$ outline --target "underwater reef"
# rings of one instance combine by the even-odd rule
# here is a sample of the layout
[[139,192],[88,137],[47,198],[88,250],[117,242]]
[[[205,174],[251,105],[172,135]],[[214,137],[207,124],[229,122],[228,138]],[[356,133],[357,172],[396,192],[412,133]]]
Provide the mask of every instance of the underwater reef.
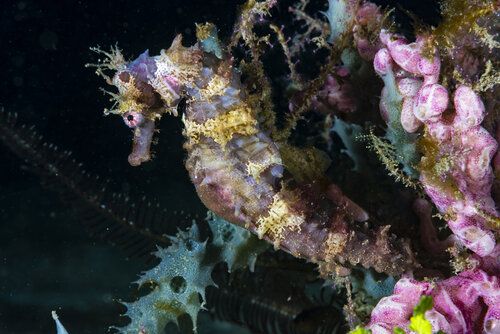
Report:
[[[129,205],[127,200],[107,193],[104,185],[94,184],[68,155],[34,138],[33,130],[18,126],[15,114],[0,113],[0,139],[54,189],[71,199],[94,234],[124,249],[131,256],[152,256],[155,266],[139,275],[136,299],[123,302],[129,323],[112,329],[120,333],[162,333],[172,322],[188,333],[199,330],[198,316],[201,310],[259,333],[500,333],[500,205],[500,76],[499,3],[495,1],[444,0],[440,3],[441,21],[434,27],[414,18],[413,32],[403,32],[393,19],[391,8],[383,8],[367,1],[329,0],[323,7],[301,0],[287,8],[294,20],[285,24],[277,23],[279,0],[249,0],[238,8],[232,34],[222,36],[213,22],[196,23],[196,43],[184,46],[182,33],[177,35],[168,48],[153,56],[148,50],[130,61],[119,47],[91,48],[99,59],[86,65],[104,79],[112,102],[103,114],[119,116],[132,133],[132,150],[127,159],[130,166],[144,166],[155,158],[155,148],[165,144],[156,135],[170,119],[181,118],[185,154],[184,164],[198,196],[209,211],[204,220],[187,215],[169,218],[149,204]],[[184,220],[176,235],[166,234],[165,223]],[[275,75],[275,62],[286,68],[286,74]],[[54,314],[59,334],[67,333],[59,318]],[[170,172],[166,169],[161,183],[168,185]]]

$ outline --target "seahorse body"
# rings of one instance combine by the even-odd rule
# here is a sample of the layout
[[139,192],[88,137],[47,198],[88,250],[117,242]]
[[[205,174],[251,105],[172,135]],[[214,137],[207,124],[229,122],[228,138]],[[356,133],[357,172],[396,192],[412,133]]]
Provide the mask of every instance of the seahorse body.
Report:
[[352,201],[345,197],[337,186],[323,182],[301,183],[290,177],[283,177],[284,169],[279,147],[259,125],[259,96],[250,94],[233,65],[233,60],[229,54],[218,58],[212,53],[204,52],[198,44],[190,48],[182,47],[180,34],[168,50],[163,50],[159,56],[151,57],[146,53],[130,63],[115,66],[117,71],[110,83],[118,87],[119,92],[116,96],[118,108],[110,112],[121,114],[128,125],[134,128],[134,149],[129,158],[131,165],[137,165],[149,159],[149,147],[154,121],[167,111],[176,114],[175,108],[181,99],[186,99],[186,107],[183,116],[185,127],[184,134],[187,140],[184,146],[187,152],[186,166],[200,198],[208,208],[226,220],[246,228],[291,254],[321,263],[326,271],[342,268],[343,263],[358,264],[391,274],[401,273],[416,265],[407,243],[388,235],[388,227],[381,228],[374,232],[365,227],[359,227],[357,223],[367,220],[368,215]]

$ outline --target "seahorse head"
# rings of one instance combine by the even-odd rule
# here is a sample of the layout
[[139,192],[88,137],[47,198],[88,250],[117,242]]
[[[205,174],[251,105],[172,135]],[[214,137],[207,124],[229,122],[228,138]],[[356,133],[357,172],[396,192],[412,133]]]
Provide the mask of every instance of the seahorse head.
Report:
[[[109,84],[117,87],[118,93],[110,93],[116,102],[111,110],[105,110],[106,115],[110,113],[120,115],[123,119],[126,125],[134,130],[133,150],[128,159],[131,165],[136,166],[151,159],[150,146],[155,127],[155,120],[160,118],[164,113],[170,113],[177,117],[177,105],[184,96],[185,90],[191,86],[202,69],[201,60],[204,52],[198,48],[198,44],[190,48],[182,46],[182,35],[177,35],[169,49],[161,51],[160,55],[151,57],[147,50],[134,60],[126,62],[117,48],[112,49],[110,53],[104,52],[98,49],[94,50],[107,56],[107,60],[97,66],[97,73],[103,76]],[[102,73],[103,68],[111,69],[115,71],[114,75],[110,78]]]

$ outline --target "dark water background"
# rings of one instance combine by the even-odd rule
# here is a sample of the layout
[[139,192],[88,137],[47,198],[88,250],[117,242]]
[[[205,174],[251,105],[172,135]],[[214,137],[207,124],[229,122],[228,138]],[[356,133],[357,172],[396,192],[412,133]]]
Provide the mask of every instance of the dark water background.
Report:
[[[128,1],[2,1],[0,5],[0,105],[10,112],[18,112],[20,123],[33,124],[47,141],[72,151],[75,158],[92,174],[111,179],[111,189],[138,199],[145,195],[168,209],[181,210],[203,214],[204,210],[196,195],[183,166],[182,129],[180,119],[166,116],[160,122],[159,144],[155,148],[158,158],[140,167],[130,167],[126,160],[131,148],[131,133],[117,116],[103,117],[102,110],[110,105],[109,98],[97,89],[105,86],[104,81],[83,65],[99,58],[88,49],[99,44],[104,50],[117,42],[127,58],[134,58],[148,48],[153,56],[169,46],[174,36],[179,33],[184,34],[184,46],[195,42],[195,23],[210,21],[216,24],[221,38],[228,37],[231,32],[240,0],[180,1],[176,0]],[[105,333],[109,325],[120,323],[119,315],[124,309],[113,299],[130,297],[130,284],[147,265],[141,260],[126,260],[122,252],[97,239],[89,237],[66,203],[60,200],[57,193],[41,188],[38,176],[20,169],[23,162],[0,143],[0,333],[55,333],[55,326],[49,311],[56,310],[70,333]],[[401,5],[434,24],[438,19],[435,1],[410,1]],[[291,1],[280,1],[279,10],[274,11],[276,20],[286,23],[289,18],[287,8]],[[326,9],[326,1],[310,1],[320,9]],[[391,1],[380,2],[384,5],[396,5]],[[403,14],[399,13],[402,22],[406,22]]]

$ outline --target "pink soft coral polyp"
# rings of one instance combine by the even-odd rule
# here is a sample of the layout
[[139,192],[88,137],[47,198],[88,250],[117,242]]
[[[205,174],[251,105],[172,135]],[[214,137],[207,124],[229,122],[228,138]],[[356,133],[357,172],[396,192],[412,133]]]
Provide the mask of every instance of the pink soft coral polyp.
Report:
[[479,97],[471,88],[467,86],[461,85],[456,89],[454,99],[455,110],[457,115],[456,122],[461,122],[466,127],[472,127],[478,125],[483,121],[485,113],[485,109],[484,105]]
[[423,295],[431,296],[434,303],[433,309],[426,312],[425,316],[432,326],[432,334],[440,330],[446,333],[454,334],[467,333],[500,333],[500,287],[498,281],[498,277],[489,275],[481,269],[473,269],[443,281],[433,283],[427,282],[420,282],[406,277],[399,280],[395,286],[393,296],[382,298],[372,312],[371,323],[367,326],[374,334],[393,333],[393,328],[397,326],[409,332],[407,328],[413,313],[413,309],[419,302]]
[[[452,231],[465,246],[481,256],[488,255],[495,246],[495,238],[486,223],[485,214],[494,217],[498,217],[494,202],[491,196],[491,189],[493,182],[493,170],[490,163],[499,146],[490,133],[480,125],[486,114],[485,107],[479,96],[468,86],[458,85],[453,95],[454,114],[449,106],[449,92],[445,87],[437,83],[441,67],[437,50],[431,57],[423,57],[424,37],[419,37],[415,43],[410,43],[402,37],[382,30],[379,39],[387,46],[377,53],[374,60],[375,71],[384,78],[390,68],[395,73],[398,93],[402,95],[403,101],[401,108],[401,125],[406,132],[412,133],[421,129],[421,123],[425,124],[429,139],[433,141],[437,150],[433,156],[446,168],[440,168],[440,173],[437,177],[452,184],[459,191],[453,191],[443,183],[436,182],[436,171],[424,169],[420,171],[420,180],[427,193],[442,213],[451,213],[448,223]],[[380,110],[385,121],[387,117],[387,109],[383,100],[388,96],[387,87],[383,87]],[[424,151],[424,160],[429,158]]]
[[446,109],[448,105],[448,91],[442,86],[438,84],[431,84],[429,85],[425,85],[420,88],[415,98],[413,109],[416,118],[425,123],[431,123],[440,119],[441,115]]

